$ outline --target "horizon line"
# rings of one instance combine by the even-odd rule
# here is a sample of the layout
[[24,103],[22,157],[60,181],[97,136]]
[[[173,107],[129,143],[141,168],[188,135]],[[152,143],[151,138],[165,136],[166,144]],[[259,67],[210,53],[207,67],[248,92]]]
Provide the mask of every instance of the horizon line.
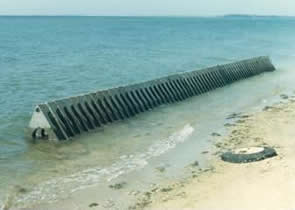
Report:
[[281,15],[267,14],[263,15],[257,14],[238,14],[240,13],[235,14],[235,13],[232,14],[228,13],[230,14],[212,15],[97,15],[77,14],[0,14],[0,17],[197,17],[202,18],[202,17],[206,18],[215,17],[295,17],[295,15]]

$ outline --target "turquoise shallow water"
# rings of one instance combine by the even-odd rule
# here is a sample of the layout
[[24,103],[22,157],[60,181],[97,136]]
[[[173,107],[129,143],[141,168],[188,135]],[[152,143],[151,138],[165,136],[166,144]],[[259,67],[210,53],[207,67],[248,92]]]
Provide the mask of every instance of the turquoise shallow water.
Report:
[[[176,72],[187,71],[221,63],[225,63],[254,56],[267,55],[271,56],[275,64],[280,65],[293,59],[295,55],[295,18],[266,17],[262,18],[254,17],[179,18],[158,17],[0,17],[0,173],[0,201],[13,184],[23,184],[27,178],[29,183],[41,182],[49,177],[76,172],[94,164],[86,161],[96,148],[101,156],[95,153],[97,164],[103,167],[107,167],[118,159],[122,155],[133,151],[144,152],[146,147],[150,146],[150,140],[156,138],[151,133],[156,133],[158,139],[163,139],[187,123],[189,115],[179,122],[170,124],[165,127],[158,126],[161,114],[156,112],[152,118],[143,118],[141,123],[135,125],[130,122],[120,125],[117,132],[100,134],[100,142],[93,144],[93,140],[77,141],[69,145],[54,146],[50,145],[34,145],[24,140],[24,129],[28,124],[33,108],[37,104],[45,101],[109,87],[151,79]],[[144,131],[148,137],[144,137],[139,145],[138,136]],[[236,100],[236,95],[231,97],[227,92],[227,100],[232,101]],[[63,164],[68,165],[67,169],[59,166]],[[165,129],[155,132],[156,127]],[[249,94],[245,87],[244,94]],[[176,113],[181,111],[181,106]],[[134,134],[130,134],[130,129]],[[122,139],[126,139],[123,144]]]

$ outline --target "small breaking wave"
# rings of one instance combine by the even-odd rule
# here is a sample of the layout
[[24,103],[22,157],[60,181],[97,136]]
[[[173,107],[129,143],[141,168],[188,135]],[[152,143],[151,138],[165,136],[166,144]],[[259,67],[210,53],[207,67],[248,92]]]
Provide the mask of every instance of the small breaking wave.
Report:
[[63,198],[68,197],[68,192],[72,193],[78,190],[84,189],[88,187],[93,186],[97,184],[103,180],[110,181],[124,174],[130,173],[132,170],[144,168],[148,164],[148,160],[152,158],[157,157],[176,147],[178,144],[183,142],[193,133],[194,129],[189,123],[180,130],[174,133],[167,138],[152,145],[147,149],[145,153],[137,154],[125,155],[120,157],[120,159],[113,164],[108,167],[104,168],[99,167],[87,169],[68,176],[65,176],[47,181],[42,183],[34,188],[29,192],[19,197],[15,200],[17,205],[24,206],[28,204],[43,202],[53,202]]

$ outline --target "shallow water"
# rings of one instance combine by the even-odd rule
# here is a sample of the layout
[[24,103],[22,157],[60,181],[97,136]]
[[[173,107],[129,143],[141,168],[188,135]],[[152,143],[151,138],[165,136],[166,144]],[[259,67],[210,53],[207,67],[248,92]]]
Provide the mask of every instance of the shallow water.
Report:
[[[60,195],[64,191],[74,191],[79,188],[107,181],[111,182],[121,175],[130,173],[140,168],[151,177],[156,176],[152,171],[154,167],[164,165],[175,174],[182,167],[197,158],[205,164],[206,156],[198,154],[210,147],[211,132],[218,131],[222,132],[225,118],[229,113],[256,109],[275,99],[281,94],[293,90],[293,66],[295,35],[295,18],[136,18],[94,17],[0,17],[0,185],[0,201],[19,189],[18,185],[26,188],[30,192],[17,196],[22,205],[26,205],[34,200],[39,200],[40,189],[45,201],[54,200],[50,195]],[[32,144],[24,140],[24,132],[35,104],[52,99],[119,85],[132,83],[182,71],[190,70],[220,63],[224,63],[257,55],[270,55],[276,65],[281,68],[277,72],[264,74],[180,103],[162,107],[129,120],[105,127],[101,132],[82,137],[73,142],[59,145],[43,144]],[[63,182],[68,179],[68,184]]]

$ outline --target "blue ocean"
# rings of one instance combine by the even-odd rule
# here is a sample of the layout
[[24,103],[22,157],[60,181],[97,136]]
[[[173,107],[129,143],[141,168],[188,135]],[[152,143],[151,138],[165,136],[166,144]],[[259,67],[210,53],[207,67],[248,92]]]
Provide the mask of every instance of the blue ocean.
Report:
[[[163,143],[172,136],[174,140],[174,154],[180,154],[175,162],[178,166],[190,161],[192,157],[184,156],[182,151],[189,150],[192,144],[201,148],[208,146],[205,140],[178,145],[180,136],[205,136],[211,132],[210,128],[222,126],[222,120],[234,107],[241,110],[250,109],[292,88],[292,62],[295,58],[295,18],[291,17],[226,16],[222,17],[84,17],[0,16],[0,207],[7,199],[17,206],[28,206],[33,203],[58,199],[61,191],[76,186],[99,184],[100,180],[112,181],[120,175],[114,177],[116,164],[122,163],[120,170],[129,173],[130,163],[135,168],[148,168],[159,164],[164,160],[155,158],[164,155],[167,161],[170,152]],[[34,144],[25,138],[25,130],[30,120],[33,109],[38,104],[43,102],[106,88],[149,80],[174,73],[193,70],[262,55],[269,55],[276,66],[283,69],[271,75],[263,75],[201,97],[168,107],[163,107],[125,122],[120,122],[97,134],[93,134],[86,138],[59,145],[44,143]],[[63,184],[62,178],[78,174],[92,169],[91,175],[96,174],[96,178],[86,183],[75,180],[69,184]],[[163,149],[161,155],[151,152],[146,155],[145,151],[154,145]],[[146,157],[144,164],[134,164],[134,157]],[[36,186],[43,196],[43,200],[34,194]],[[45,191],[53,182],[60,187]],[[111,173],[102,173],[103,168]],[[21,194],[15,193],[19,190],[26,193]]]

